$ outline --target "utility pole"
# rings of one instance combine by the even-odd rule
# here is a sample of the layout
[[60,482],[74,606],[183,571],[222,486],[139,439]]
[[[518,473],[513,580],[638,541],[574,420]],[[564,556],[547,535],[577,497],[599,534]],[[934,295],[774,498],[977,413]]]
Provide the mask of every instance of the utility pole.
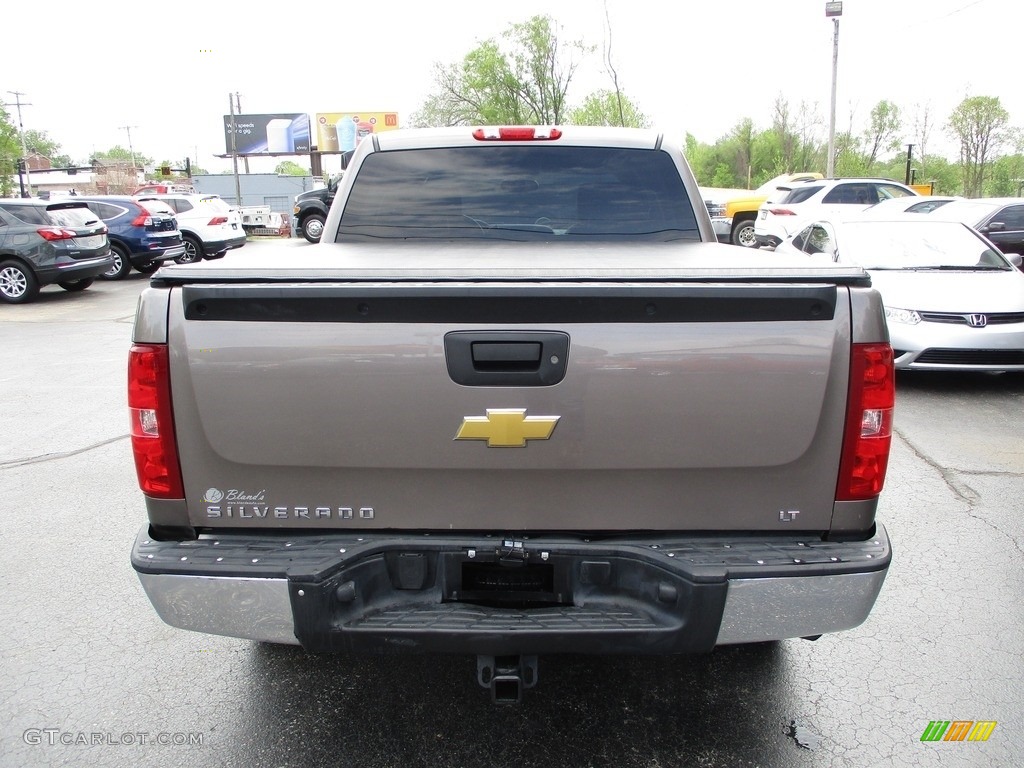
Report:
[[839,30],[839,18],[842,14],[842,1],[827,1],[825,5],[826,17],[832,17],[834,26],[832,74],[831,89],[831,100],[826,178],[834,177],[835,152],[835,126],[838,58]]
[[31,106],[31,103],[24,103],[20,101],[20,97],[26,94],[22,92],[12,91],[8,91],[11,95],[15,95],[21,141],[23,152],[25,179],[26,181],[27,193],[22,189],[22,197],[32,197],[30,169],[29,167],[27,147],[22,119],[21,110],[21,106]]
[[137,124],[132,126],[122,126],[121,129],[126,130],[131,158],[132,166],[132,184],[134,189],[138,182],[138,177],[136,169],[136,160],[132,144],[131,136],[130,132],[132,128],[138,128]]
[[240,209],[242,204],[238,171],[238,162],[236,140],[237,131],[236,122],[235,102],[232,94],[229,93],[229,102],[231,133],[231,151],[236,194],[236,205]]
[[[242,114],[240,103],[240,96],[237,91],[235,94],[235,101],[236,107],[235,112],[238,116]],[[244,166],[246,175],[250,173],[249,163],[249,159],[247,155],[243,157]]]

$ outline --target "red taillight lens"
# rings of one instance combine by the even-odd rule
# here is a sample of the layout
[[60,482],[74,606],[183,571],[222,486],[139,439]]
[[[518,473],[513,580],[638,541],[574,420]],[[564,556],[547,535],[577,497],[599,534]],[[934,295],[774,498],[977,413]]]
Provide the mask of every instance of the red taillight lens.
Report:
[[153,221],[150,215],[145,213],[141,213],[135,217],[131,223],[132,226],[137,227],[147,227],[151,225]]
[[888,344],[854,344],[852,348],[848,407],[836,499],[844,501],[869,499],[877,496],[882,491],[890,451],[895,391],[895,378],[892,347]]
[[224,224],[228,223],[228,218],[223,216],[217,216],[219,217],[214,217],[209,221],[209,225],[214,226],[212,225],[217,225]]
[[57,227],[37,228],[38,234],[48,241],[56,241],[73,239],[77,236],[74,231]]
[[184,497],[180,468],[175,442],[170,392],[169,359],[167,345],[136,344],[130,349],[128,375],[128,402],[131,422],[130,432],[139,485],[143,493],[156,498],[177,499]]
[[768,211],[774,215],[781,216],[793,216],[797,215],[796,212],[786,208],[769,208]]

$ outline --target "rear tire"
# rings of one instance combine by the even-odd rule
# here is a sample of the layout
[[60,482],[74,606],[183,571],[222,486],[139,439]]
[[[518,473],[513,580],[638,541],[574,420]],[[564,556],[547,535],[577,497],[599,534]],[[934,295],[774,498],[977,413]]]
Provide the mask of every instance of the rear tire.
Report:
[[175,259],[175,262],[179,264],[191,264],[201,261],[204,257],[204,251],[201,243],[198,239],[191,235],[184,235],[183,238],[185,249],[185,253],[181,256]]
[[127,251],[124,247],[118,244],[111,243],[110,248],[111,254],[115,260],[113,265],[105,272],[98,276],[105,280],[120,280],[124,278],[128,275],[132,268]]
[[10,260],[0,262],[0,301],[13,304],[27,303],[32,300],[38,295],[40,287],[37,279],[31,270],[18,261]]
[[79,292],[85,290],[93,284],[95,278],[89,278],[76,281],[67,281],[58,283],[59,286],[65,290],[71,292]]
[[749,248],[756,248],[758,245],[755,234],[755,221],[752,219],[744,219],[735,226],[732,233],[732,244]]
[[314,244],[319,243],[323,233],[325,218],[319,214],[312,214],[302,221],[301,230],[304,238],[309,242]]

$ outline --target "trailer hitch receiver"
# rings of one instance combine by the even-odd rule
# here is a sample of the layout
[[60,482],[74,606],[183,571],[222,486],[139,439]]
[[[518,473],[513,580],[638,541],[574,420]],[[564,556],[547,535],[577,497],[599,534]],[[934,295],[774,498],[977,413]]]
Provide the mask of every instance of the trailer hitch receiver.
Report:
[[537,656],[486,656],[482,655],[477,657],[478,682],[482,686],[490,690],[493,704],[514,704],[521,703],[524,689],[531,688],[536,684],[538,676],[538,663]]

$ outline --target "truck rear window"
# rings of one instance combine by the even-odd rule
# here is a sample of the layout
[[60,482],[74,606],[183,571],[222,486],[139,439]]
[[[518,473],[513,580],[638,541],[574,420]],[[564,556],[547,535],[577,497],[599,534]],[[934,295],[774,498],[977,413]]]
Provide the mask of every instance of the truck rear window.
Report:
[[528,145],[420,149],[374,153],[366,157],[353,184],[341,218],[338,240],[389,239],[496,239],[507,240],[594,239],[699,240],[695,214],[676,167],[667,152],[647,150],[543,145]]

